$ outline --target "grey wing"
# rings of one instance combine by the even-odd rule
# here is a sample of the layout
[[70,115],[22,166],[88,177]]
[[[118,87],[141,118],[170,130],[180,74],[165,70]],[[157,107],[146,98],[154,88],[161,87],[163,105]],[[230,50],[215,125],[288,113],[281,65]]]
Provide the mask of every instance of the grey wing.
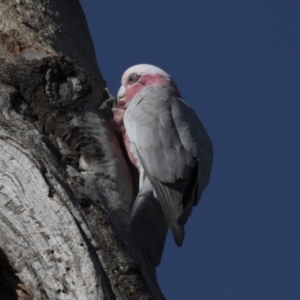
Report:
[[124,124],[131,143],[138,156],[146,175],[149,179],[154,189],[177,244],[181,246],[184,236],[183,226],[192,210],[192,206],[196,204],[209,180],[210,171],[212,162],[212,147],[210,139],[199,119],[190,107],[171,90],[162,86],[156,85],[144,89],[129,103],[124,116]]

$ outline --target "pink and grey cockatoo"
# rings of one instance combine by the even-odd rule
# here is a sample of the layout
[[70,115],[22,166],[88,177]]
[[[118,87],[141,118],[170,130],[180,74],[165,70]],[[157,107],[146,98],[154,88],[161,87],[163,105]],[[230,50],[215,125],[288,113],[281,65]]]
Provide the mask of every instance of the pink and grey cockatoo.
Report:
[[168,229],[170,227],[177,245],[181,247],[184,237],[184,226],[193,208],[199,201],[202,193],[209,181],[213,157],[213,151],[211,139],[195,113],[183,100],[176,85],[170,76],[160,68],[145,63],[128,68],[122,76],[121,86],[118,93],[118,102],[114,110],[114,122],[122,134],[124,142],[129,158],[139,172],[139,192],[130,211],[130,229],[139,245],[148,256],[155,266],[159,265],[161,258]]

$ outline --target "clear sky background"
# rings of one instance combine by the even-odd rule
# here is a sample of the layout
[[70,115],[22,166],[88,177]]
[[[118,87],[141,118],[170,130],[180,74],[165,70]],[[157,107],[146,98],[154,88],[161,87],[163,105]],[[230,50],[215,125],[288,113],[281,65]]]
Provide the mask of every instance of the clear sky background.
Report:
[[300,1],[232,0],[197,0],[105,1],[81,0],[94,42],[100,69],[112,92],[116,95],[122,73],[130,66],[140,63],[148,63],[156,65],[168,72],[176,82],[185,100],[194,108],[213,140],[215,155],[212,177],[199,205],[195,208],[186,227],[186,237],[182,248],[177,248],[171,236],[168,236],[161,265],[157,270],[159,282],[162,290],[168,300],[219,299],[300,300],[300,143],[299,139],[300,119]]

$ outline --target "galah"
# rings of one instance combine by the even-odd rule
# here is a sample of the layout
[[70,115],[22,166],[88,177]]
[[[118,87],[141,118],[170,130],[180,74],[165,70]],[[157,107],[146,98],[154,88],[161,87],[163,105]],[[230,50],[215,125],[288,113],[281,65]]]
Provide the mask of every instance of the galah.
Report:
[[131,231],[137,242],[155,266],[159,265],[161,258],[168,229],[169,226],[177,245],[181,247],[184,237],[184,226],[193,208],[199,201],[202,193],[209,181],[213,157],[213,151],[211,139],[195,113],[182,98],[176,84],[166,72],[156,66],[145,64],[141,64],[128,68],[123,75],[117,98],[118,103],[114,109],[114,122],[122,134],[124,142],[129,158],[139,172],[139,191],[131,209],[129,221]]

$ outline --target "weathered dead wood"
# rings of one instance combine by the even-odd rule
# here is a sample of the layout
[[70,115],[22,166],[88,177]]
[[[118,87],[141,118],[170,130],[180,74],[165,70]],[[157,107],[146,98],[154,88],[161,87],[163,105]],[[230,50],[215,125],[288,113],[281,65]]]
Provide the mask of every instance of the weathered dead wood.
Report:
[[103,110],[98,110],[104,98],[102,92],[106,85],[97,67],[95,55],[84,17],[78,1],[16,0],[1,0],[0,5],[0,249],[0,299],[164,299],[156,282],[155,271],[136,247],[126,229],[128,209],[134,196],[134,189],[131,176],[116,137]]

